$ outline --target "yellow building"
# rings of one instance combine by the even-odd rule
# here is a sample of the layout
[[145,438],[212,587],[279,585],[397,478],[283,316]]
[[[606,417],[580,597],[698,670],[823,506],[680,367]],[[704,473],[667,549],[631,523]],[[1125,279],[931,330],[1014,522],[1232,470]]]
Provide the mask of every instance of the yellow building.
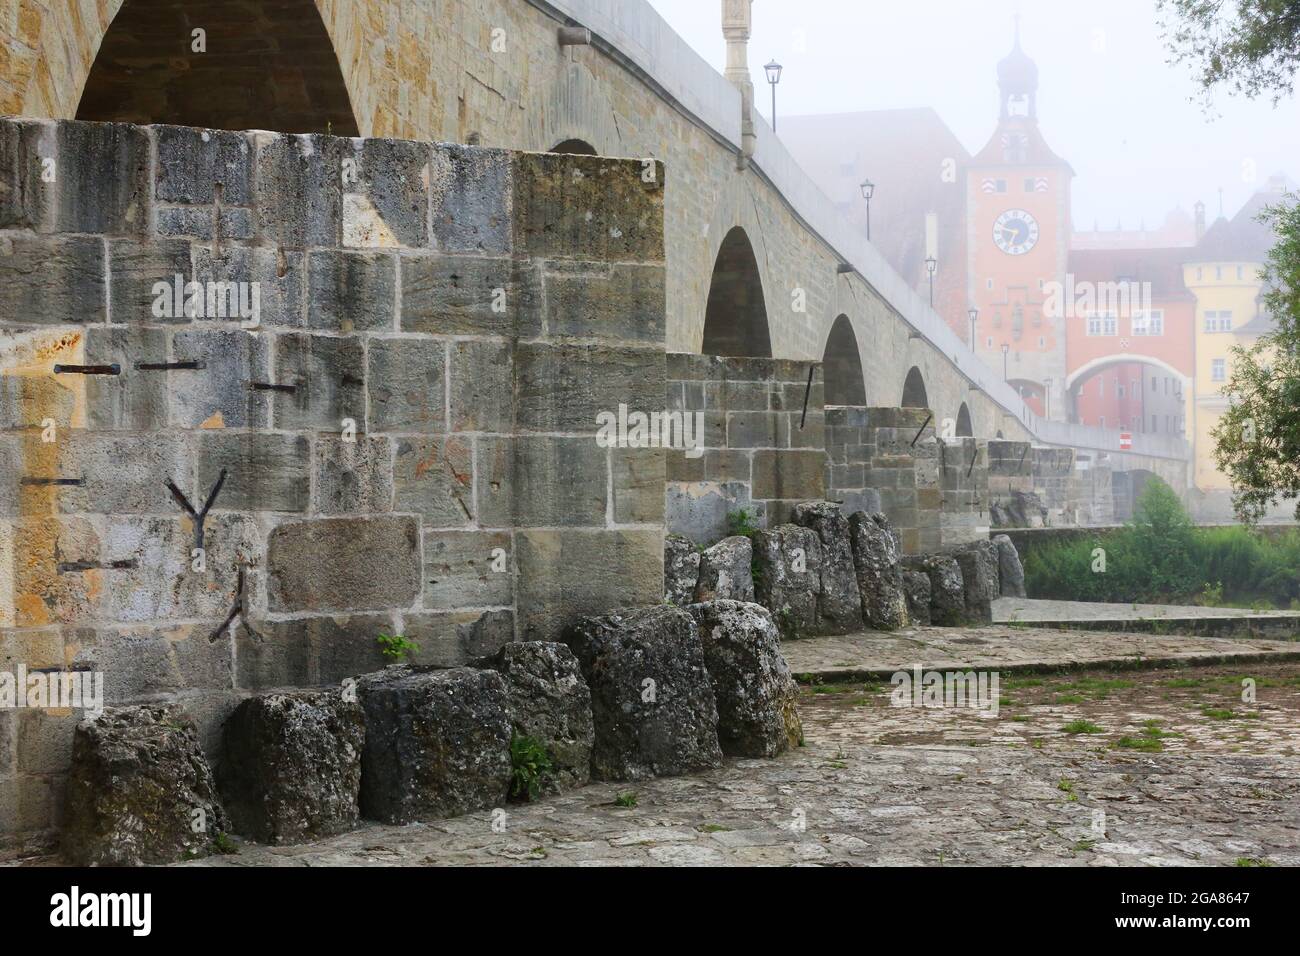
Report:
[[1232,219],[1221,217],[1204,235],[1184,266],[1184,282],[1196,299],[1194,327],[1195,345],[1195,372],[1192,401],[1193,413],[1190,435],[1194,448],[1193,485],[1205,493],[1230,491],[1230,482],[1217,468],[1213,431],[1228,404],[1222,390],[1232,375],[1232,348],[1251,345],[1269,326],[1268,318],[1261,313],[1262,269],[1275,237],[1270,227],[1257,220],[1265,206],[1279,202],[1285,194],[1285,179],[1275,176],[1264,189],[1256,193]]

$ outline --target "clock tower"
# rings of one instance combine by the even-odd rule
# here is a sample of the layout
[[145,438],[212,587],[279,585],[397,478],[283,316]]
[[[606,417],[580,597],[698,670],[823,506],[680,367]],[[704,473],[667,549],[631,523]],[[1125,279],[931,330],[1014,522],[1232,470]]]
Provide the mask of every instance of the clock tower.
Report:
[[1065,283],[1070,235],[1070,198],[1073,169],[1050,149],[1039,130],[1037,110],[1038,67],[1021,48],[1018,16],[1013,51],[998,64],[1000,111],[998,125],[987,145],[966,165],[969,305],[979,310],[972,344],[982,360],[999,373],[1006,368],[1006,378],[1038,415],[1065,421],[1066,320],[1050,293]]

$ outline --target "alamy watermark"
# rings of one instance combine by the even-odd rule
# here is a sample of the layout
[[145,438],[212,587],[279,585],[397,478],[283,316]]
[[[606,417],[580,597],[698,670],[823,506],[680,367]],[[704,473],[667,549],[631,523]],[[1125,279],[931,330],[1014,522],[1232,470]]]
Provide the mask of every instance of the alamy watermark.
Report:
[[1068,272],[1064,283],[1053,281],[1044,283],[1043,288],[1046,297],[1043,306],[1043,314],[1051,319],[1085,317],[1103,314],[1127,315],[1134,312],[1149,313],[1152,308],[1152,286],[1150,282],[1121,281],[1106,282],[1076,281],[1074,274]]
[[154,283],[151,291],[153,296],[152,313],[155,318],[221,319],[239,319],[243,329],[254,329],[260,325],[260,282],[226,281],[186,282],[183,275],[175,274],[172,282],[162,281]]
[[891,707],[968,708],[977,711],[980,716],[997,717],[999,712],[1000,694],[1000,677],[998,672],[981,671],[955,672],[924,671],[920,665],[915,665],[912,672],[900,671],[892,675],[891,682],[894,686],[890,699]]
[[663,448],[684,450],[687,458],[700,458],[704,453],[704,412],[660,411],[651,412],[631,411],[626,404],[620,404],[617,412],[603,411],[596,416],[598,446],[604,448]]
[[13,672],[0,670],[0,709],[80,709],[90,716],[101,715],[104,705],[104,674],[97,671],[28,671],[24,664],[19,663]]

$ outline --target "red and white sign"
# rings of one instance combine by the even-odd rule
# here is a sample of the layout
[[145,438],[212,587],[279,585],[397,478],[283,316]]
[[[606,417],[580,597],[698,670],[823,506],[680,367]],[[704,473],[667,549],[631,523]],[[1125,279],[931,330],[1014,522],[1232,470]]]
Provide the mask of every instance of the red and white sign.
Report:
[[1120,450],[1132,450],[1133,438],[1131,433],[1120,433]]

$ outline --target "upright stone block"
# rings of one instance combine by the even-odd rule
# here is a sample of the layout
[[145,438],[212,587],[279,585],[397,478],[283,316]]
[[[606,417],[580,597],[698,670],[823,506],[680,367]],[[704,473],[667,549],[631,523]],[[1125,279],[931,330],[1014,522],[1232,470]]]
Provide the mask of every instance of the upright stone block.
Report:
[[700,553],[692,541],[682,536],[670,533],[665,539],[664,553],[665,557],[665,601],[681,607],[694,603],[694,595],[699,575]]
[[822,563],[820,539],[814,531],[794,525],[783,525],[767,531],[758,531],[753,536],[756,592],[757,602],[769,610],[783,637],[789,639],[815,634],[817,629],[817,604],[820,594]]
[[362,678],[357,689],[365,713],[366,735],[362,761],[361,812],[368,818],[395,825],[453,816],[504,804],[511,779],[511,723],[506,682],[497,671],[466,668],[428,672],[400,665]]
[[367,387],[369,395],[369,426],[372,431],[385,432],[436,434],[446,432],[446,345],[441,342],[427,340],[375,338],[369,339]]
[[869,515],[860,512],[850,516],[850,527],[858,587],[861,597],[863,615],[869,625],[878,630],[894,630],[908,624],[906,600],[900,565],[900,549],[884,514]]
[[512,250],[513,157],[505,151],[452,145],[436,150],[432,167],[430,194],[434,245],[439,249],[451,253],[507,254]]
[[212,853],[214,839],[226,829],[226,818],[218,800],[212,773],[200,747],[195,726],[178,704],[114,708],[77,725],[68,780],[63,837],[63,853],[76,865],[132,866],[165,864]]
[[573,650],[591,690],[595,737],[591,765],[593,778],[604,780],[635,780],[695,772],[720,765],[722,756],[718,740],[718,712],[698,628],[688,612],[662,605],[604,617],[582,619],[566,634],[565,641]]
[[369,518],[335,518],[283,523],[268,537],[269,607],[275,612],[312,611],[340,611],[410,607],[420,592],[420,564],[417,520],[409,517],[389,516]]
[[264,243],[297,249],[313,246],[338,247],[342,238],[342,158],[350,148],[349,141],[331,136],[260,133],[256,135],[256,204],[258,233]]
[[699,575],[695,591],[696,602],[706,602],[720,600],[752,601],[754,596],[753,563],[753,548],[749,537],[733,536],[725,539],[701,553]]
[[863,626],[861,597],[858,588],[848,519],[835,504],[827,502],[805,502],[795,507],[792,517],[793,523],[813,530],[818,536],[821,546],[821,582],[818,603],[818,628],[823,633],[848,633],[858,630]]
[[245,699],[226,722],[223,735],[223,756],[218,768],[221,791],[235,831],[262,842],[276,845],[308,842],[352,829],[357,825],[364,727],[361,705],[344,700],[340,690],[318,692],[279,693]]

